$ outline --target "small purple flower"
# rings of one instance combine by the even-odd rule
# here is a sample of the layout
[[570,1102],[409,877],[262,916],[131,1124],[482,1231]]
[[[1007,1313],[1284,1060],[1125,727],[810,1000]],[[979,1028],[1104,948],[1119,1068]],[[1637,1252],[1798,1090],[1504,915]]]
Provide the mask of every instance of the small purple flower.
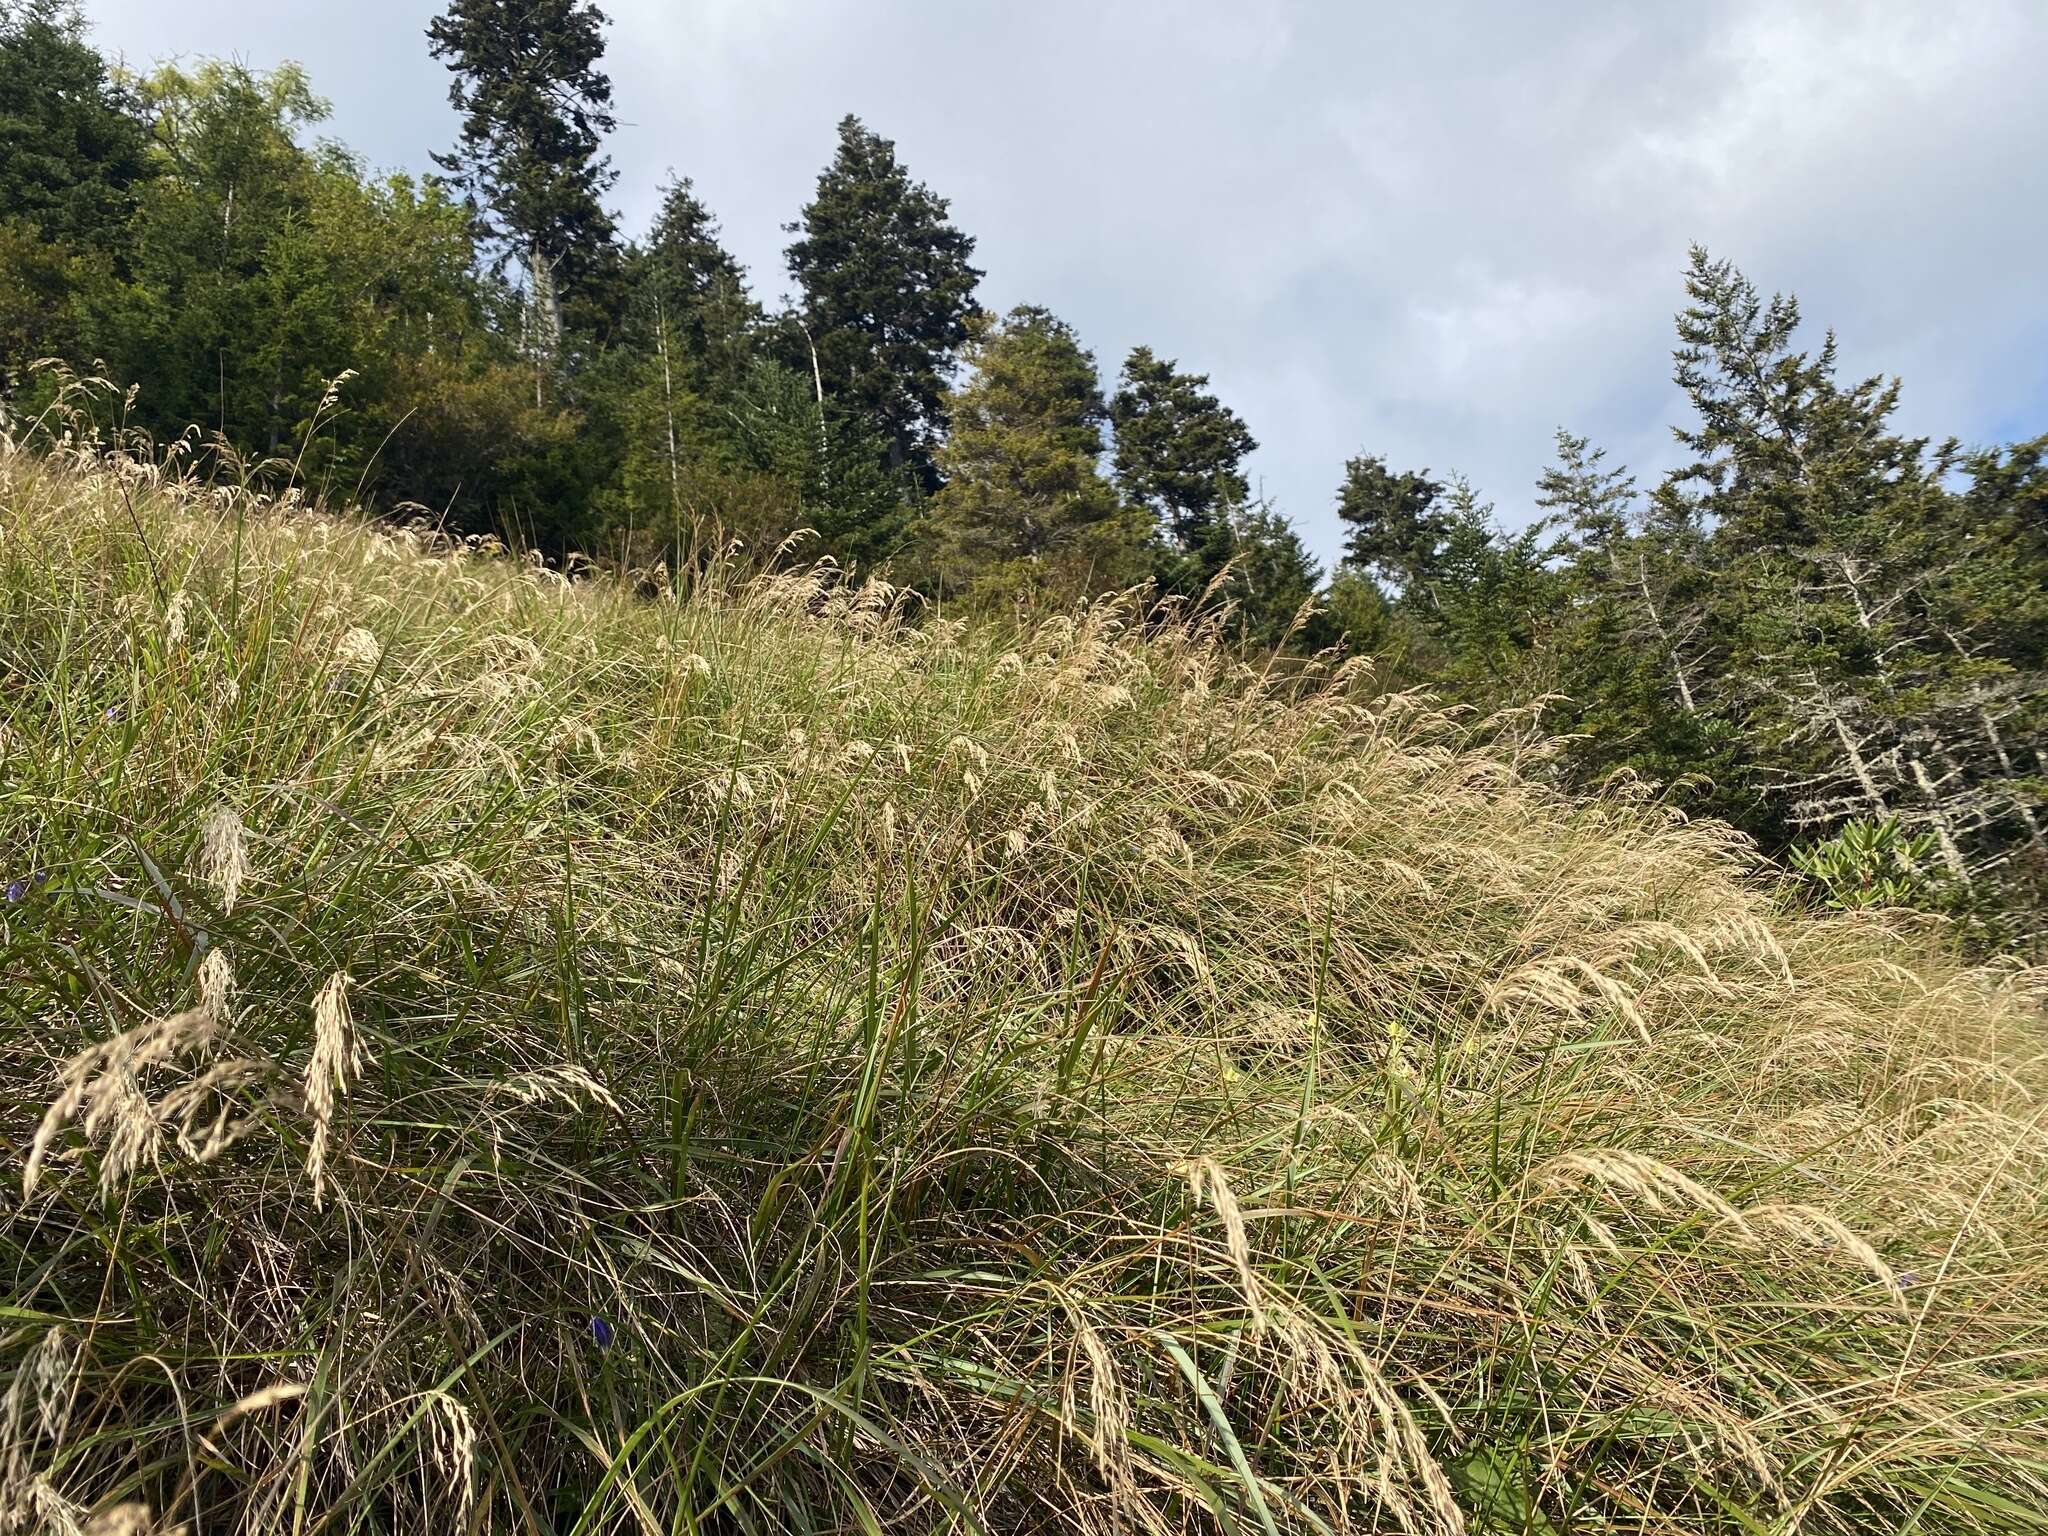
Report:
[[598,1348],[602,1350],[610,1348],[615,1338],[614,1328],[608,1320],[599,1316],[592,1316],[590,1320],[590,1331]]
[[1895,1277],[1898,1287],[1903,1291],[1909,1289],[1919,1283],[1920,1278],[1915,1271],[1906,1270],[1897,1272]]
[[18,877],[8,883],[5,889],[5,899],[9,904],[18,903],[26,897],[30,888],[30,881],[24,877]]
[[104,718],[109,723],[116,723],[121,719],[122,711],[119,705],[108,705],[104,712]]

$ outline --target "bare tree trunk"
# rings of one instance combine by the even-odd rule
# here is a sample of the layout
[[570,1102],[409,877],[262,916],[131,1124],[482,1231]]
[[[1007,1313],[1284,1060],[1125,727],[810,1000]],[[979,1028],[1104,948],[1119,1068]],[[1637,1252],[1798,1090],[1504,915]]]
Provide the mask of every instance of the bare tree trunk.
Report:
[[1861,749],[1861,745],[1851,734],[1840,712],[1830,707],[1829,719],[1834,728],[1854,777],[1865,796],[1880,817],[1890,815],[1890,808]]
[[525,343],[536,369],[535,392],[536,409],[544,405],[543,389],[546,373],[557,353],[561,331],[559,296],[554,277],[555,261],[543,254],[536,239],[531,239],[528,252],[529,295],[523,326]]
[[818,412],[819,468],[821,485],[829,488],[827,423],[825,417],[825,395],[819,358],[815,343],[808,328],[801,320],[791,316],[805,337],[813,371],[815,396]]
[[658,342],[663,374],[667,437],[668,459],[671,487],[672,511],[680,518],[679,466],[670,357],[664,303],[657,297]]
[[1639,590],[1642,594],[1646,610],[1660,642],[1671,658],[1677,687],[1684,709],[1689,713],[1697,713],[1697,705],[1681,652],[1666,627],[1648,582],[1646,559],[1639,549],[1637,556]]
[[1971,884],[1968,868],[1954,834],[1952,825],[1942,805],[1937,786],[1932,781],[1921,759],[1907,753],[1907,761],[1917,783],[1927,800],[1937,845],[1948,868],[1958,881],[1966,886]]

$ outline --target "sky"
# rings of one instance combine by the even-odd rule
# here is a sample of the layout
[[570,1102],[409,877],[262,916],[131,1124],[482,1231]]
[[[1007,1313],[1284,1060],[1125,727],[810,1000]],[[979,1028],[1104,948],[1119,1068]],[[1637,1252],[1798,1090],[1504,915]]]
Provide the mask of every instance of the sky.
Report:
[[[1536,6],[1520,0],[1029,0],[606,0],[616,112],[614,204],[631,234],[644,230],[669,172],[691,177],[767,303],[789,290],[781,249],[849,110],[883,135],[977,241],[984,305],[1043,304],[1073,324],[1108,377],[1139,342],[1203,374],[1261,442],[1247,469],[1326,562],[1342,553],[1333,495],[1351,455],[1467,477],[1511,527],[1526,521],[1558,427],[1589,436],[1647,482],[1677,459],[1669,428],[1686,417],[1670,379],[1671,323],[1691,242],[1734,261],[1764,289],[1797,292],[1814,341],[1834,327],[1846,373],[1901,375],[1906,429],[1985,444],[2048,432],[2048,94],[2038,83],[2048,44],[2045,0],[1718,0],[1700,7],[1607,0]],[[381,168],[423,171],[456,133],[444,69],[425,52],[432,0],[83,0],[100,46],[131,64],[220,54],[259,68],[296,59],[334,108],[326,131]]]

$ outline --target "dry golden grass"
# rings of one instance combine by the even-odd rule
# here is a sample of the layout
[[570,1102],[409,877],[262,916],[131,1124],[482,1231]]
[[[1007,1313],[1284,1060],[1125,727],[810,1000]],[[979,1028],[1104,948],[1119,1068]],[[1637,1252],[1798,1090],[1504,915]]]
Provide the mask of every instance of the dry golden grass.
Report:
[[908,618],[909,595],[812,571],[744,581],[714,569],[658,597],[73,452],[0,448],[1,1142],[21,1173],[0,1231],[0,1531],[2026,1531],[2048,1529],[2048,1082],[2040,973],[1962,965],[1936,932],[1797,914],[1733,836],[1626,793],[1572,805],[1526,775],[1521,722],[1463,723],[1334,662],[1284,674],[1232,658],[1198,621],[1142,623],[1127,599],[1017,635]]

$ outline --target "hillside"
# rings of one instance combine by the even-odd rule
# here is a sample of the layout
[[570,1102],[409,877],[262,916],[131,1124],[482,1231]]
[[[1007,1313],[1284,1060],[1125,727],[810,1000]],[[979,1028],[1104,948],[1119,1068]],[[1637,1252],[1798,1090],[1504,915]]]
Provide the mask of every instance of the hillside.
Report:
[[1519,773],[1510,732],[1378,693],[1364,663],[1262,674],[1188,622],[1143,626],[1117,601],[1028,634],[907,618],[903,596],[809,572],[635,593],[411,533],[8,445],[0,450],[0,1125],[11,1192],[0,1225],[0,1529],[237,1531],[2027,1531],[2048,1529],[2048,1066],[2040,974],[1964,968],[1934,931],[1796,915],[1734,835],[1625,791],[1574,805]]

